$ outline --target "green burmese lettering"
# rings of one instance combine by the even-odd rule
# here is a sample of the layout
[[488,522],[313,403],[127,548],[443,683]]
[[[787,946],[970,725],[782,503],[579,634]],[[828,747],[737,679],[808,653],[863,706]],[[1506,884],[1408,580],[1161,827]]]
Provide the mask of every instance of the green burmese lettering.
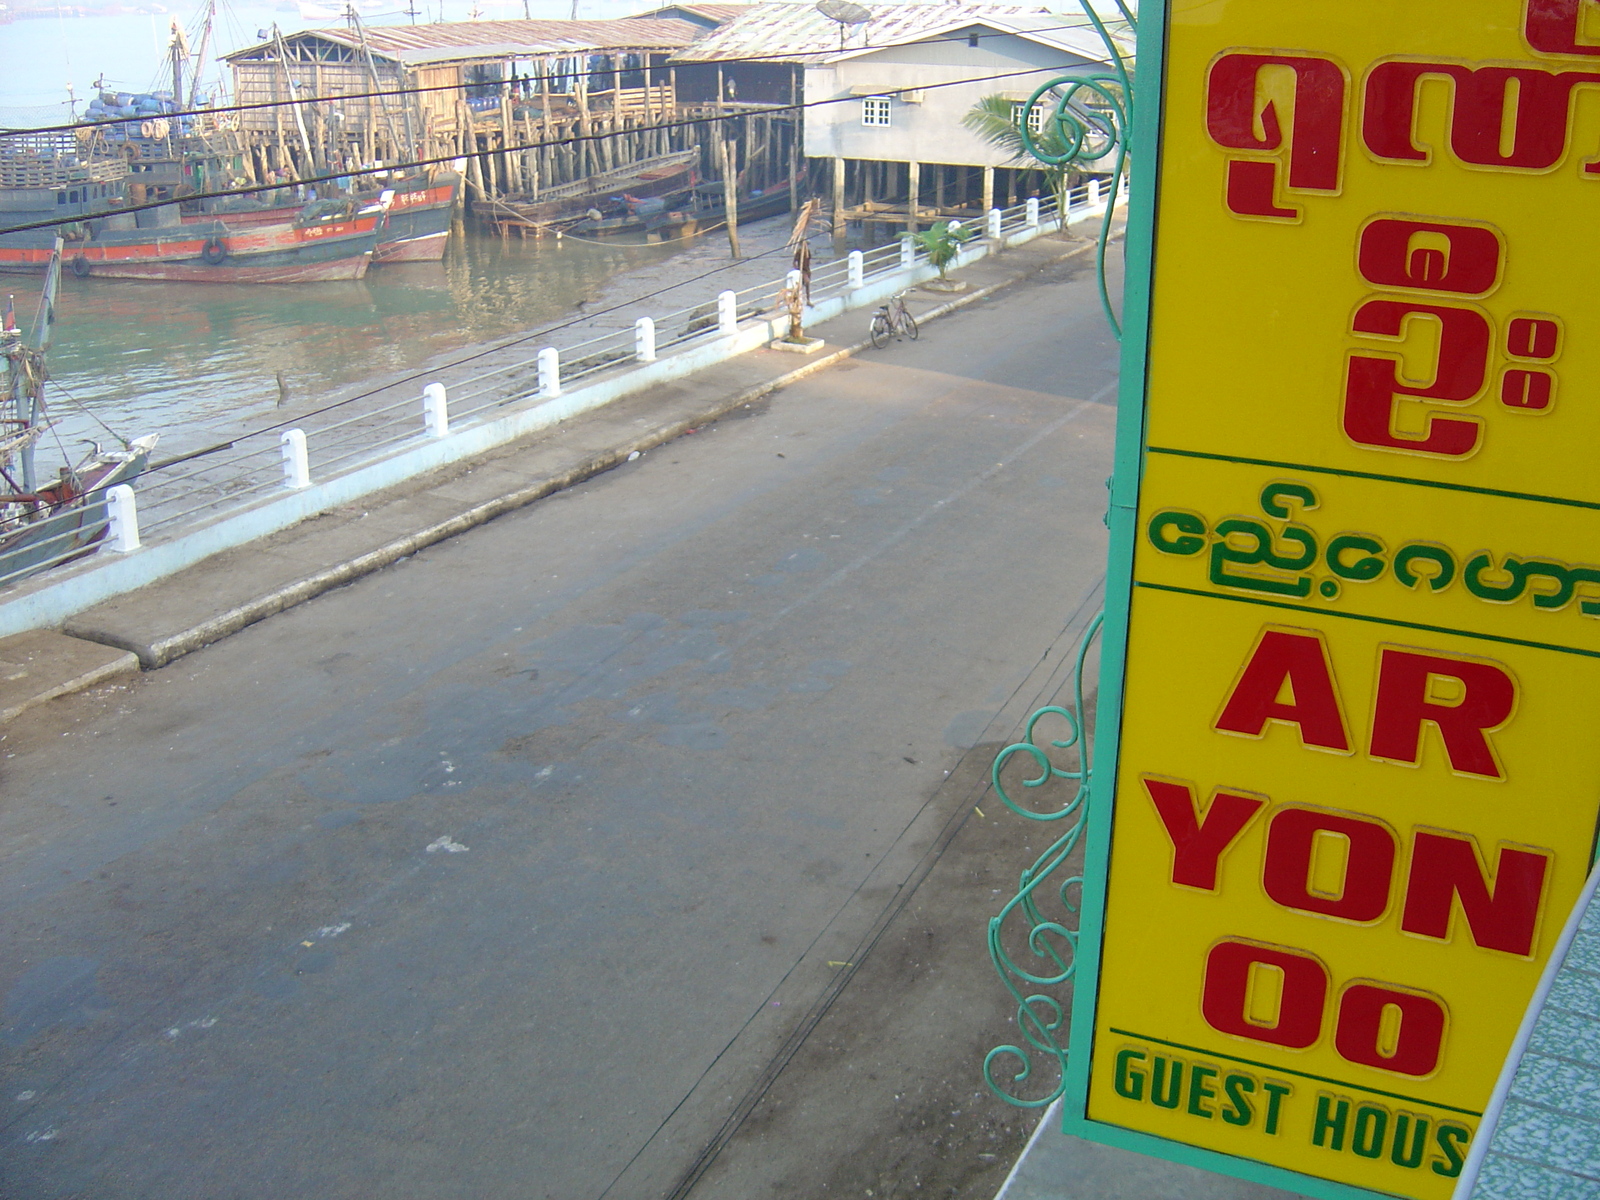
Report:
[[1219,1072],[1213,1067],[1197,1064],[1191,1066],[1187,1111],[1191,1114],[1210,1120],[1214,1115],[1213,1111],[1203,1106],[1204,1101],[1216,1098],[1217,1092],[1205,1083],[1208,1078],[1215,1078]]
[[1263,1090],[1268,1093],[1268,1103],[1264,1126],[1264,1131],[1268,1134],[1277,1134],[1281,1115],[1281,1103],[1284,1097],[1290,1094],[1292,1090],[1289,1085],[1269,1080],[1262,1083]]
[[1470,593],[1481,599],[1492,602],[1509,603],[1519,598],[1525,589],[1525,581],[1522,576],[1516,559],[1508,558],[1501,570],[1510,575],[1510,583],[1502,585],[1486,582],[1482,577],[1484,573],[1493,569],[1491,556],[1484,552],[1476,555],[1467,562],[1463,575],[1464,582]]
[[[1575,586],[1584,583],[1600,583],[1600,570],[1586,567],[1572,568],[1570,574]],[[1600,598],[1581,600],[1580,605],[1580,610],[1584,615],[1593,616],[1600,616]]]
[[1143,1062],[1147,1056],[1143,1051],[1126,1047],[1116,1055],[1114,1085],[1116,1092],[1122,1097],[1136,1101],[1142,1100],[1144,1095],[1145,1073],[1131,1065],[1136,1060]]
[[1308,512],[1319,507],[1319,501],[1314,490],[1307,485],[1296,483],[1273,483],[1267,485],[1261,493],[1260,504],[1262,510],[1270,516],[1281,519],[1287,519],[1291,515],[1287,507],[1282,503],[1283,499],[1292,498],[1298,500]]
[[1464,1164],[1463,1148],[1471,1137],[1471,1130],[1452,1122],[1442,1122],[1435,1131],[1435,1142],[1445,1158],[1433,1160],[1430,1165],[1432,1172],[1446,1178],[1454,1178],[1459,1175]]
[[1182,1060],[1170,1059],[1157,1054],[1153,1061],[1150,1099],[1156,1106],[1175,1110],[1179,1104],[1182,1087],[1183,1065]]
[[[1152,546],[1164,553],[1183,556],[1191,556],[1203,550],[1205,546],[1204,536],[1207,531],[1205,521],[1196,514],[1179,510],[1165,510],[1153,515],[1147,527],[1147,533]],[[1180,536],[1169,536],[1169,530],[1177,530]]]
[[1577,580],[1574,573],[1563,565],[1545,560],[1525,560],[1519,564],[1519,575],[1525,584],[1531,577],[1551,578],[1556,584],[1556,590],[1548,592],[1535,590],[1533,603],[1536,608],[1553,610],[1565,607],[1571,600],[1575,592]]
[[[1426,1118],[1398,1112],[1395,1118],[1394,1136],[1390,1157],[1394,1164],[1409,1169],[1420,1167],[1426,1150],[1430,1123]],[[1408,1131],[1410,1136],[1408,1145]]]
[[[1219,523],[1214,531],[1218,539],[1211,546],[1209,578],[1215,585],[1304,598],[1309,595],[1311,584],[1309,577],[1286,581],[1229,573],[1226,567],[1265,565],[1288,571],[1301,570],[1316,558],[1316,541],[1306,530],[1291,526],[1283,530],[1283,536],[1302,546],[1302,554],[1292,557],[1275,554],[1273,550],[1273,535],[1269,528],[1259,521],[1242,518],[1229,518]],[[1241,534],[1255,540],[1252,548],[1242,549],[1229,544],[1228,537]]]
[[[1394,557],[1393,564],[1395,576],[1405,587],[1414,588],[1421,579],[1426,578],[1431,591],[1438,592],[1449,586],[1456,574],[1456,562],[1451,552],[1444,547],[1427,543],[1410,543],[1401,547]],[[1418,561],[1434,562],[1438,570],[1431,575],[1420,576],[1412,570],[1411,564]]]
[[[1385,550],[1384,544],[1376,538],[1361,534],[1342,534],[1331,540],[1325,554],[1325,560],[1332,573],[1344,579],[1358,581],[1370,581],[1382,575],[1386,567],[1384,560],[1376,556]],[[1342,556],[1348,551],[1362,552],[1365,556],[1348,562]]]
[[1256,1091],[1256,1084],[1253,1078],[1245,1074],[1231,1073],[1223,1079],[1223,1086],[1230,1105],[1220,1113],[1224,1122],[1236,1126],[1248,1126],[1253,1120],[1253,1108],[1246,1095]]

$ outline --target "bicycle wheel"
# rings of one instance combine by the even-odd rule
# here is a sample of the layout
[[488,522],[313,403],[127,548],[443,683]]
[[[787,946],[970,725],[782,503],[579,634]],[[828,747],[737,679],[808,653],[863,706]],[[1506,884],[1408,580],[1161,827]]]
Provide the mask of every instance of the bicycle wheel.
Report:
[[920,337],[918,327],[913,317],[902,308],[901,315],[901,328],[914,342]]
[[869,331],[871,341],[875,348],[882,349],[888,345],[891,333],[890,323],[885,315],[877,312],[872,318]]

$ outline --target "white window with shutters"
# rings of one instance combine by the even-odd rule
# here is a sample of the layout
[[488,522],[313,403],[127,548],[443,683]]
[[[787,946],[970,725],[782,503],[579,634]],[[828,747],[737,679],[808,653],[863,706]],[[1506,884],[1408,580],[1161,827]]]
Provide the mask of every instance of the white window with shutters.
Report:
[[1048,97],[1029,108],[1026,102],[1014,102],[1012,106],[1012,123],[1021,128],[1025,109],[1027,114],[1027,127],[1030,134],[1037,135],[1041,132],[1047,110]]

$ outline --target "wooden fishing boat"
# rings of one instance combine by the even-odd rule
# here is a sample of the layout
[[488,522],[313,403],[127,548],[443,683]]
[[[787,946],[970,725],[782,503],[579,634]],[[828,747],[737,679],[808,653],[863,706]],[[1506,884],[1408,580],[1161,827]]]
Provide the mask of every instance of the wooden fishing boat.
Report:
[[80,277],[239,283],[286,283],[360,278],[373,257],[382,210],[375,205],[363,208],[350,201],[324,202],[301,209],[292,221],[237,229],[221,219],[186,224],[176,203],[136,212],[117,211],[126,204],[127,163],[123,160],[82,158],[72,137],[44,149],[34,146],[0,155],[0,272],[35,272],[47,269],[57,235],[65,237],[67,266]]
[[104,449],[98,444],[79,462],[62,465],[48,483],[41,484],[36,455],[37,443],[52,426],[43,389],[48,378],[44,362],[62,261],[62,240],[55,239],[45,269],[45,284],[30,332],[20,330],[9,302],[0,321],[0,355],[5,361],[5,385],[0,397],[0,584],[91,554],[106,534],[107,489],[141,475],[157,440],[156,434],[123,442],[119,449]]
[[513,196],[473,201],[472,214],[497,227],[511,226],[560,228],[589,218],[590,209],[603,211],[606,201],[628,195],[638,198],[659,197],[685,191],[693,186],[698,150],[686,150],[644,160],[540,191],[536,196]]
[[599,218],[589,217],[567,227],[564,232],[580,236],[604,239],[645,233],[660,226],[667,213],[685,208],[693,190],[686,187],[683,191],[655,197],[640,197],[628,194],[610,203]]
[[[789,183],[786,178],[761,189],[740,189],[737,196],[737,222],[742,224],[772,216],[788,211],[790,204]],[[727,215],[725,194],[722,182],[702,183],[694,191],[694,211],[700,227],[725,221]]]
[[[626,203],[610,215],[587,219],[565,227],[566,233],[602,239],[641,234],[646,242],[657,242],[690,237],[724,225],[726,220],[725,194],[721,182],[709,182],[654,201],[639,201],[630,196],[622,198]],[[788,180],[783,180],[763,189],[752,189],[742,192],[738,201],[738,223],[742,224],[786,212],[789,206]]]
[[[442,260],[461,187],[461,176],[453,170],[437,169],[397,172],[379,186],[360,189],[351,197],[363,206],[375,205],[382,209],[372,261],[375,266],[386,263]],[[184,213],[182,221],[190,225],[220,219],[233,229],[293,222],[306,205],[298,200],[291,204],[219,203],[196,213]]]

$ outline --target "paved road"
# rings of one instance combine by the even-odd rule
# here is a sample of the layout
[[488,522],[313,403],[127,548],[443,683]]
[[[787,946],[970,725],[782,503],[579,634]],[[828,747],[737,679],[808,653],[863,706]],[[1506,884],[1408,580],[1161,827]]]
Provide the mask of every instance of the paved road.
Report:
[[927,845],[946,774],[1054,644],[1102,550],[1114,361],[1087,275],[1060,268],[1052,283],[1017,289],[930,327],[922,342],[860,358],[558,498],[486,526],[127,685],[59,703],[15,723],[0,742],[0,1193],[9,1198],[546,1197],[567,1200],[665,1195],[781,1040]]

